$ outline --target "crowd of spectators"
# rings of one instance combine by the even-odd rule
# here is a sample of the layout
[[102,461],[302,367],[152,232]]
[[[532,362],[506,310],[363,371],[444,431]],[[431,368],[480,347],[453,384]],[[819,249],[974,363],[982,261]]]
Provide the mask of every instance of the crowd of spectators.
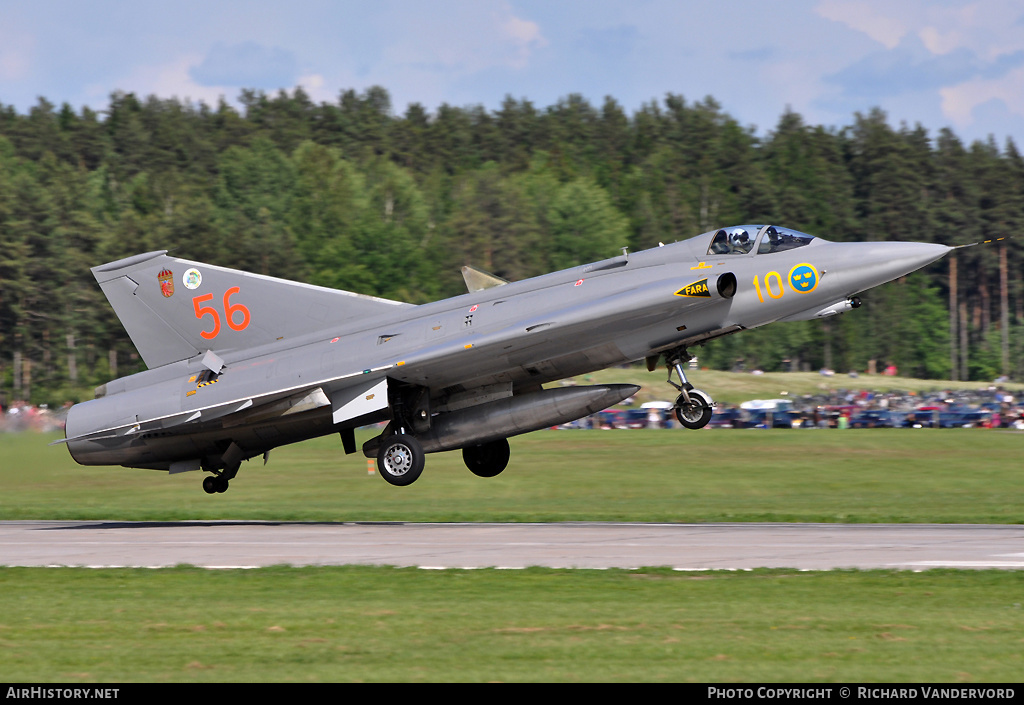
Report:
[[[911,392],[836,389],[811,395],[784,395],[775,399],[755,399],[739,404],[718,404],[707,428],[800,428],[804,429],[889,427],[899,428],[1009,428],[1024,430],[1024,398],[1014,395],[998,382],[986,389],[966,390],[943,390],[919,393]],[[665,403],[659,408],[652,402],[642,408],[619,408],[607,410],[565,426],[572,428],[672,428],[678,425],[669,404]]]
[[923,393],[856,391],[839,390],[821,394],[753,401],[739,405],[723,405],[716,408],[710,426],[740,428],[762,427],[783,428],[857,428],[880,427],[905,428],[1012,428],[1024,430],[1024,402],[999,385],[983,390],[948,390]]
[[[971,427],[1024,429],[1024,398],[1016,397],[999,384],[984,390],[951,390],[922,393],[857,391],[838,390],[825,393],[755,401],[738,405],[718,405],[709,427],[746,428],[758,427],[787,428],[935,427]],[[51,409],[45,403],[37,406],[19,400],[7,405],[0,403],[0,432],[45,431],[63,430],[69,402],[59,409]],[[677,425],[669,408],[638,408],[610,410],[565,426],[581,428],[609,428],[672,427]]]
[[46,432],[64,429],[67,409],[71,406],[70,402],[60,409],[56,410],[51,409],[47,404],[32,405],[22,400],[16,400],[9,404],[0,403],[0,432],[20,432],[25,431]]

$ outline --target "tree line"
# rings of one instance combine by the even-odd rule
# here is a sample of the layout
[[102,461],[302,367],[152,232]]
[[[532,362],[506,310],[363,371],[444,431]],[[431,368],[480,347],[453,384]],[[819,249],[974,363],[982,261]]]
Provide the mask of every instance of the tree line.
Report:
[[[763,137],[727,114],[712,97],[692,103],[673,93],[629,113],[611,96],[597,106],[575,94],[545,108],[508,96],[498,110],[442,105],[433,113],[415,102],[398,115],[385,88],[343,91],[336,102],[315,104],[301,88],[272,95],[245,89],[235,107],[114,93],[102,112],[39,100],[25,115],[0,103],[0,402],[21,399],[51,403],[89,398],[92,386],[144,367],[89,272],[89,267],[148,250],[168,249],[173,255],[417,304],[464,292],[460,266],[469,264],[513,280],[686,238],[729,224],[773,222],[834,240],[911,240],[958,245],[1016,235],[1024,221],[1024,162],[1013,141],[964,143],[948,128],[931,135],[921,126],[892,128],[881,109],[858,115],[844,128],[815,127],[788,110]],[[711,342],[699,352],[701,365],[723,368],[870,370],[895,365],[901,374],[938,379],[1024,378],[1024,283],[1021,239],[965,249],[917,274],[868,293],[860,310],[834,320],[780,324]]]

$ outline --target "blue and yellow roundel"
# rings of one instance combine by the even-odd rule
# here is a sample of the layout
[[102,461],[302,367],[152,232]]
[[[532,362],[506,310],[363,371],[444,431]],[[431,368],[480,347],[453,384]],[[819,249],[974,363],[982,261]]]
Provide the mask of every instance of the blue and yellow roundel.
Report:
[[815,267],[808,263],[801,263],[794,266],[789,273],[789,282],[793,290],[799,293],[810,293],[815,289],[819,281],[819,275]]

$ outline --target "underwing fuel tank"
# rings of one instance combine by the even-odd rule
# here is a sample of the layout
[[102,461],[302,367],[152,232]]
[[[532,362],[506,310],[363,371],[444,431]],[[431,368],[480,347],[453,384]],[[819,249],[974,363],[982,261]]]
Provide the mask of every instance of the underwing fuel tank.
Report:
[[[637,393],[641,387],[631,384],[611,384],[550,389],[502,399],[434,416],[429,430],[416,436],[426,453],[450,450],[476,445],[529,432],[575,420],[610,407]],[[363,452],[368,457],[375,457],[383,437],[375,437],[363,445]]]

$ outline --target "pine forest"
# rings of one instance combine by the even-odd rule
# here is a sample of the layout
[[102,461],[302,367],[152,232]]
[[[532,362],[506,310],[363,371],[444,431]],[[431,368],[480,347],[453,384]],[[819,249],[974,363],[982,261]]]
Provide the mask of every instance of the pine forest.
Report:
[[730,224],[775,223],[833,240],[907,240],[959,245],[989,240],[997,242],[959,250],[924,270],[864,294],[861,309],[833,319],[772,325],[710,342],[697,352],[702,366],[725,369],[873,371],[895,366],[901,375],[944,380],[1024,379],[1024,203],[1024,160],[1012,140],[964,143],[948,128],[931,135],[922,126],[892,126],[882,110],[853,115],[845,128],[812,126],[793,112],[767,117],[759,128],[738,123],[710,96],[694,103],[671,93],[630,113],[610,96],[598,105],[572,94],[545,108],[508,96],[499,108],[409,105],[399,114],[384,87],[342,92],[336,103],[315,104],[302,89],[274,94],[242,90],[236,107],[114,93],[104,109],[59,107],[43,98],[25,114],[0,103],[0,405],[20,399],[54,405],[91,398],[94,385],[145,369],[88,268],[145,251],[167,249],[174,256],[418,304],[466,292],[460,269],[466,263],[513,281],[686,238]]

